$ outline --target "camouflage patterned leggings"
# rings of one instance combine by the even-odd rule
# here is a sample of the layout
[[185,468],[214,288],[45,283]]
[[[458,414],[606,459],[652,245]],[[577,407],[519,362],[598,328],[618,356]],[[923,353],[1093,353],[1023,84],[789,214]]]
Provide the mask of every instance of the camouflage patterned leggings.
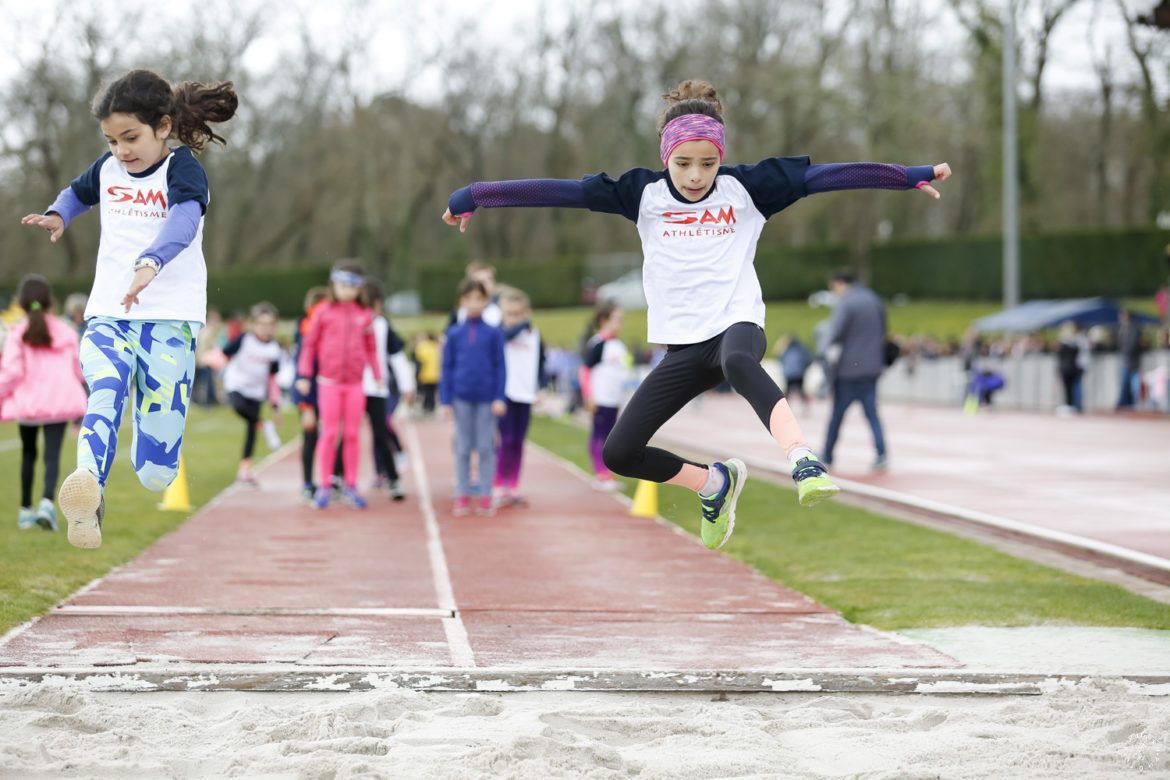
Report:
[[135,389],[131,461],[141,483],[150,490],[162,490],[173,480],[177,471],[194,370],[194,335],[190,324],[182,321],[129,321],[98,317],[89,320],[81,341],[80,356],[83,372],[90,391],[87,409],[78,440],[77,465],[94,473],[104,488],[116,451],[118,431],[131,388]]

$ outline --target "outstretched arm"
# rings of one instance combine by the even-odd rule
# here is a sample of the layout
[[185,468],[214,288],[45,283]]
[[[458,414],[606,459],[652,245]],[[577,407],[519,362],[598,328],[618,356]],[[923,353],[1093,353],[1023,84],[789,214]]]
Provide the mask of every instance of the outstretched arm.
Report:
[[479,182],[458,190],[451,195],[443,220],[450,225],[458,225],[461,232],[465,231],[469,220],[476,207],[490,208],[523,206],[532,207],[553,207],[586,208],[583,184],[578,180],[540,179],[489,182]]
[[904,166],[892,164],[868,163],[843,163],[819,165],[810,165],[805,172],[805,186],[807,194],[852,189],[919,189],[937,199],[941,197],[939,192],[928,183],[933,180],[943,181],[951,175],[950,165],[943,163],[933,166]]

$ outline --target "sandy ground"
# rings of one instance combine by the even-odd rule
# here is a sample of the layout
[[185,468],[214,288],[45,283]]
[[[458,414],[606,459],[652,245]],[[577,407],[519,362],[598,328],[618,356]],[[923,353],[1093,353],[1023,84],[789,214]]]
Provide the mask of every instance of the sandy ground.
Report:
[[93,691],[83,683],[58,678],[32,685],[0,682],[0,778],[605,778],[628,777],[665,778],[1072,778],[1170,777],[1170,682],[1137,684],[1122,675],[1170,678],[1170,631],[1047,627],[1023,629],[974,628],[921,630],[905,633],[963,660],[972,669],[1098,675],[1074,682],[1052,679],[1041,695],[784,693],[778,694],[531,692],[527,693],[430,693],[401,690],[330,693],[129,693]]
[[1125,682],[1099,680],[1055,687],[1041,696],[818,694],[765,694],[543,693],[469,694],[376,691],[356,693],[95,693],[75,683],[47,683],[0,692],[0,776],[7,778],[155,778],[182,777],[315,778],[600,778],[623,777],[672,778],[763,777],[838,778],[1099,778],[1170,777],[1170,696],[1139,695]]

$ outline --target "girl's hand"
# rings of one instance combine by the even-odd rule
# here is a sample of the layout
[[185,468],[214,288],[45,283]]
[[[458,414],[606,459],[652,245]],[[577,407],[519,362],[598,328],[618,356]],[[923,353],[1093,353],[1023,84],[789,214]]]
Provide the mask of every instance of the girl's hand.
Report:
[[23,217],[20,223],[41,227],[48,231],[50,241],[54,243],[60,238],[65,228],[65,224],[61,216],[54,212],[47,214],[31,214]]
[[129,290],[120,303],[124,306],[124,312],[128,313],[132,305],[139,303],[138,295],[142,292],[155,277],[158,273],[152,268],[146,266],[135,271]]
[[505,415],[507,408],[504,401],[496,400],[491,403],[491,411],[494,416],[501,417]]
[[310,406],[305,408],[301,409],[300,416],[301,426],[303,431],[316,431],[316,415],[314,411]]
[[[942,163],[934,166],[934,180],[942,182],[951,176],[951,169],[947,163]],[[923,182],[917,185],[918,189],[937,199],[941,198],[941,194],[932,186],[928,182]]]
[[453,408],[449,405],[440,405],[440,418],[444,421],[450,421],[453,417]]
[[461,232],[465,232],[469,221],[471,217],[471,213],[466,213],[457,217],[451,213],[449,208],[445,210],[442,218],[445,223],[452,226],[458,225]]
[[[302,377],[296,380],[294,384],[298,392],[303,396],[307,396],[310,392],[312,388],[312,384],[310,379]],[[312,410],[305,410],[312,414]],[[302,421],[304,418],[302,415]]]

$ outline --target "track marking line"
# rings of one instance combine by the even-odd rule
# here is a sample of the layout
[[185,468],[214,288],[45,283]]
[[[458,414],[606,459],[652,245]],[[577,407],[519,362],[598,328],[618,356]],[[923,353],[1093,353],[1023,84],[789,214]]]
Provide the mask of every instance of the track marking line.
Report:
[[327,616],[350,617],[417,617],[452,618],[452,611],[435,608],[313,608],[228,608],[181,606],[106,605],[60,605],[52,610],[50,614],[68,616],[141,616],[147,615],[170,616],[174,615],[191,616],[209,615],[222,616]]
[[450,612],[450,616],[442,619],[453,664],[459,668],[472,668],[476,666],[473,652],[466,629],[460,617],[455,599],[437,522],[424,459],[416,427],[412,422],[408,422],[404,428],[412,455],[411,462],[421,508],[423,512],[427,537],[427,546],[439,608]]

